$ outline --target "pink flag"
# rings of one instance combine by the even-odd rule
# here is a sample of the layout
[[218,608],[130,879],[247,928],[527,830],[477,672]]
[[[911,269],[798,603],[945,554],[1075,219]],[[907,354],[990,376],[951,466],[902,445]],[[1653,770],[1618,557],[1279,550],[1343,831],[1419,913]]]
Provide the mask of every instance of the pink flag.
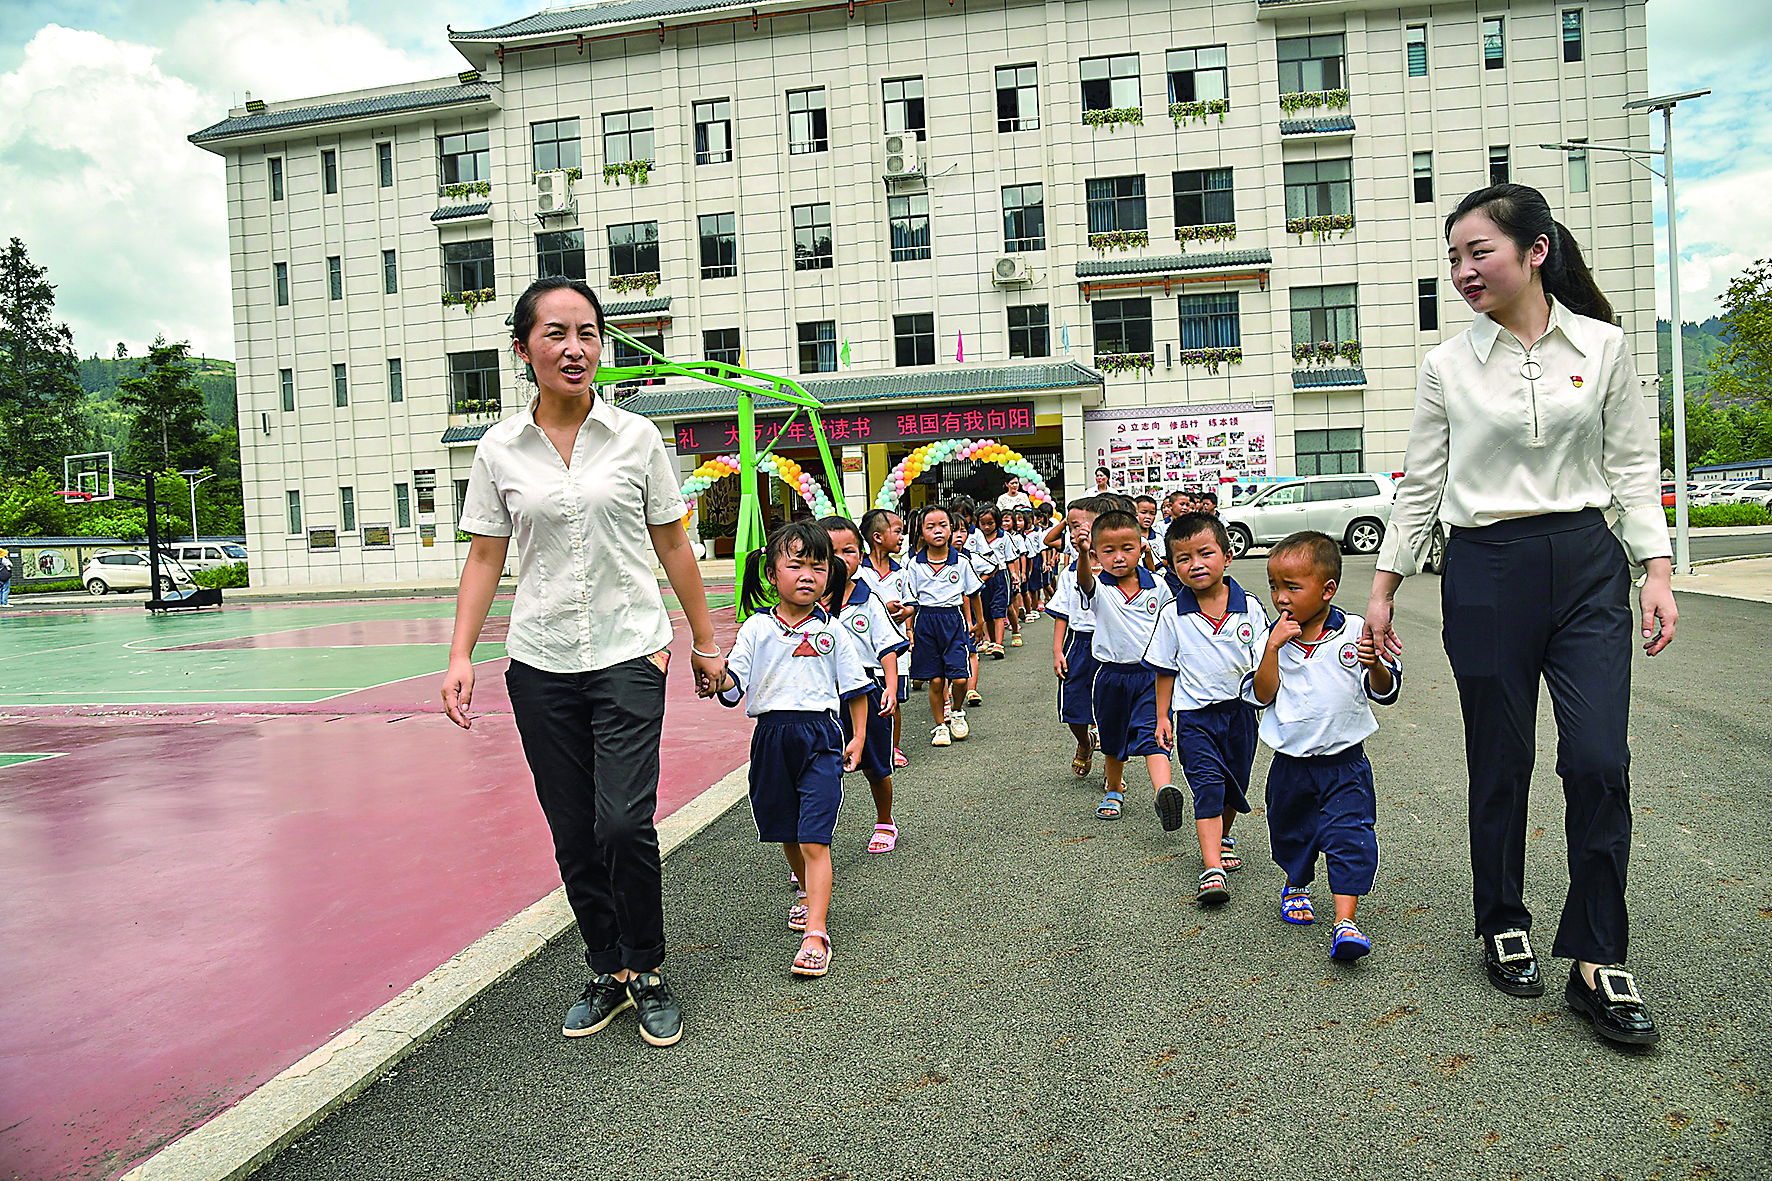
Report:
[[956,358],[957,363],[963,363],[964,359],[963,338],[963,333],[957,331]]

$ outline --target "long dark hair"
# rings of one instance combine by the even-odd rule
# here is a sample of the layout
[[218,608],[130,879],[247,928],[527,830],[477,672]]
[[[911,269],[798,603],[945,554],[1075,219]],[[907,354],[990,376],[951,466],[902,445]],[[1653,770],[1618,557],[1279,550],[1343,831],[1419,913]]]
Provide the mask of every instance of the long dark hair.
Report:
[[768,609],[779,601],[768,576],[782,556],[792,554],[801,555],[825,564],[828,572],[826,595],[839,604],[847,595],[848,575],[846,564],[837,559],[830,534],[820,521],[805,519],[781,525],[769,535],[765,547],[748,554],[740,579],[739,601],[745,610],[752,613]]
[[1508,183],[1490,186],[1468,194],[1445,220],[1445,233],[1448,239],[1456,222],[1472,212],[1481,212],[1508,236],[1524,258],[1539,237],[1547,239],[1549,249],[1539,271],[1544,291],[1572,312],[1608,323],[1617,322],[1612,306],[1595,281],[1570,230],[1555,220],[1548,203],[1540,191],[1528,186]]

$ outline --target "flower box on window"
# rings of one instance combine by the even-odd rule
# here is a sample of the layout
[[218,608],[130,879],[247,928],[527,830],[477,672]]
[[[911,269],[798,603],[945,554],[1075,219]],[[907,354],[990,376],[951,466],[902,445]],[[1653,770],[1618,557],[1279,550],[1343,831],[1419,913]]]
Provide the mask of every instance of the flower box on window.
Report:
[[1280,104],[1284,112],[1289,115],[1305,109],[1345,109],[1349,106],[1350,94],[1345,88],[1334,90],[1286,93],[1280,95]]
[[1198,349],[1182,349],[1179,355],[1180,363],[1184,366],[1203,366],[1209,374],[1217,375],[1222,365],[1240,365],[1243,359],[1243,350],[1239,347],[1210,347]]
[[623,275],[612,275],[609,280],[609,288],[619,292],[629,292],[643,290],[650,296],[662,282],[659,272],[648,272],[639,274]]
[[1176,127],[1181,127],[1184,123],[1196,120],[1204,124],[1210,115],[1217,115],[1219,122],[1223,122],[1226,114],[1230,108],[1229,100],[1225,98],[1171,103],[1169,113]]
[[1120,353],[1118,354],[1096,354],[1093,359],[1096,367],[1105,373],[1116,373],[1140,371],[1149,373],[1154,371],[1154,353]]
[[1286,223],[1286,231],[1299,236],[1300,243],[1307,232],[1317,241],[1322,241],[1332,233],[1339,231],[1337,237],[1344,237],[1355,225],[1355,217],[1351,214],[1322,215],[1300,218],[1289,218]]
[[477,307],[495,298],[495,291],[492,287],[454,292],[445,292],[440,300],[444,306],[463,306],[471,315]]
[[603,168],[603,178],[605,183],[615,183],[619,185],[621,177],[626,176],[632,184],[647,184],[649,180],[649,173],[656,163],[651,160],[632,160],[618,163],[606,163]]
[[1176,230],[1176,237],[1184,252],[1187,247],[1189,241],[1221,241],[1235,239],[1237,235],[1236,225],[1228,223],[1222,224],[1195,226],[1179,226]]
[[1144,121],[1142,107],[1124,107],[1122,108],[1103,108],[1084,111],[1084,122],[1088,125],[1096,127],[1107,126],[1112,130],[1121,124],[1131,124],[1142,125]]
[[447,198],[457,200],[466,200],[473,196],[484,197],[489,196],[491,191],[490,183],[485,181],[478,181],[469,183],[450,184],[443,187],[442,195]]
[[1149,230],[1117,230],[1089,234],[1088,244],[1091,249],[1104,253],[1111,247],[1124,251],[1136,246],[1149,246]]
[[[582,179],[582,169],[579,167],[571,167],[563,170],[565,171],[569,182],[576,182]],[[533,177],[538,177],[544,173],[538,170],[533,173]]]

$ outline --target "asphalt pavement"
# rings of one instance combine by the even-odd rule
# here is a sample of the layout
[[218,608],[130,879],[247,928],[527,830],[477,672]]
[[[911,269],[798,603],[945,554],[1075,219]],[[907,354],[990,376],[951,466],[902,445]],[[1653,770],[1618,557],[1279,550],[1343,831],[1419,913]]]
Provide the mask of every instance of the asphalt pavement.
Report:
[[[1766,1176],[1772,1153],[1766,1032],[1772,962],[1772,787],[1772,605],[1686,595],[1676,646],[1634,667],[1632,965],[1665,1035],[1659,1048],[1624,1053],[1600,1041],[1561,1001],[1567,962],[1549,961],[1543,999],[1510,999],[1488,988],[1471,930],[1461,722],[1438,634],[1438,579],[1407,580],[1396,617],[1406,645],[1403,693],[1368,746],[1376,772],[1384,866],[1360,916],[1375,953],[1351,968],[1327,960],[1329,928],[1283,924],[1261,811],[1238,826],[1248,867],[1231,877],[1232,903],[1209,913],[1191,900],[1200,861],[1192,832],[1162,833],[1138,771],[1121,820],[1096,820],[1101,762],[1087,783],[1072,778],[1069,734],[1053,720],[1049,620],[1028,625],[1029,645],[987,665],[971,739],[940,751],[926,747],[927,708],[917,694],[905,724],[912,766],[897,776],[902,842],[890,856],[863,853],[873,817],[864,782],[853,780],[837,841],[832,973],[821,981],[792,978],[787,885],[780,851],[760,845],[742,804],[666,860],[667,972],[685,1002],[687,1035],[668,1051],[643,1045],[630,1014],[592,1038],[563,1040],[558,1023],[583,982],[582,944],[570,933],[485,996],[443,1033],[259,1173],[276,1181],[453,1181],[580,1176],[614,1179],[1135,1178],[1232,1177],[1734,1178]],[[1527,859],[1540,953],[1547,955],[1567,882],[1553,736],[1545,703]],[[1359,609],[1372,562],[1350,561],[1344,607]]]

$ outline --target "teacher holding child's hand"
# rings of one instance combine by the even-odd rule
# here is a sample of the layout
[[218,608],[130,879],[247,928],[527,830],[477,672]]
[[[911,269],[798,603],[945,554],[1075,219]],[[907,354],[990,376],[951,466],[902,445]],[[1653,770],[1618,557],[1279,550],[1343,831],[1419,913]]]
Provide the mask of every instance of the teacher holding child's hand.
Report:
[[1417,571],[1439,520],[1450,526],[1441,583],[1444,644],[1458,685],[1465,731],[1475,923],[1493,986],[1514,996],[1541,996],[1544,986],[1529,935],[1533,919],[1523,900],[1527,808],[1540,677],[1550,691],[1558,736],[1557,771],[1564,784],[1570,886],[1551,953],[1575,960],[1566,987],[1566,1001],[1604,1037],[1625,1044],[1652,1044],[1660,1037],[1632,974],[1622,968],[1627,952],[1626,875],[1631,835],[1627,732],[1632,652],[1631,563],[1647,570],[1640,597],[1644,650],[1653,657],[1671,643],[1678,615],[1670,585],[1671,555],[1658,481],[1658,444],[1624,334],[1573,240],[1536,189],[1504,183],[1468,195],[1445,221],[1452,282],[1477,315],[1471,328],[1430,352],[1422,365],[1405,466],[1366,612],[1367,636],[1393,654],[1402,648],[1392,626],[1392,601],[1402,578]]
[[478,446],[459,525],[473,538],[460,580],[453,643],[441,693],[449,718],[467,730],[474,683],[472,655],[496,591],[511,538],[518,542],[518,582],[505,646],[511,658],[506,679],[513,714],[552,835],[565,891],[586,946],[592,978],[566,1016],[562,1031],[568,1038],[596,1033],[632,1006],[644,1041],[657,1046],[673,1045],[682,1035],[681,1007],[659,971],[665,953],[661,859],[655,821],[671,624],[653,572],[655,560],[663,569],[692,629],[693,670],[700,689],[725,678],[699,571],[681,523],[685,511],[675,466],[654,423],[599,399],[593,383],[602,350],[603,312],[596,295],[583,281],[548,277],[532,284],[519,299],[512,319],[514,353],[532,368],[539,394],[525,410],[492,426]]

